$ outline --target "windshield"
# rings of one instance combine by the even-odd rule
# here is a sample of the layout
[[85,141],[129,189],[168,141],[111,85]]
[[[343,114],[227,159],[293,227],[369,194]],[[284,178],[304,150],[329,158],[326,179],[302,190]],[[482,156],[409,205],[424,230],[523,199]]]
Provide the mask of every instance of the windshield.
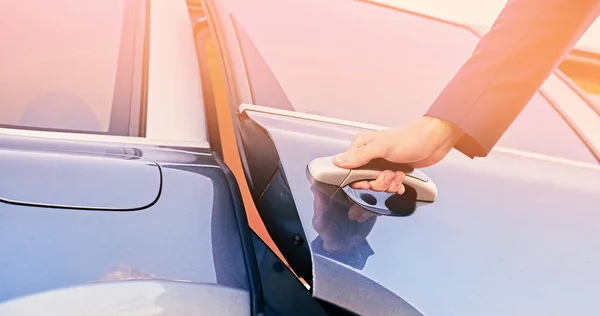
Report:
[[135,9],[133,0],[107,0],[97,1],[63,0],[54,1],[42,0],[0,0],[0,42],[2,46],[0,53],[0,86],[2,90],[0,97],[0,123],[3,127],[115,134],[128,135],[133,64],[131,60],[134,50]]
[[[479,37],[470,30],[407,12],[382,7],[358,1],[334,1],[335,5],[290,5],[272,1],[273,8],[278,14],[261,14],[256,11],[238,10],[232,15],[243,54],[255,104],[385,126],[400,126],[421,117],[458,70],[471,55],[479,41]],[[562,118],[545,97],[538,93],[500,141],[500,146],[583,161],[598,162],[579,137]]]

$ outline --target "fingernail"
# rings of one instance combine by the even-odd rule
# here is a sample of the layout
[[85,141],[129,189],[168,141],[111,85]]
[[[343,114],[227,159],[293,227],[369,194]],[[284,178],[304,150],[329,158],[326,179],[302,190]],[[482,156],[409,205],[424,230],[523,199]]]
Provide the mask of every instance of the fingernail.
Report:
[[400,196],[401,195],[404,193],[405,189],[404,185],[401,185],[397,192]]

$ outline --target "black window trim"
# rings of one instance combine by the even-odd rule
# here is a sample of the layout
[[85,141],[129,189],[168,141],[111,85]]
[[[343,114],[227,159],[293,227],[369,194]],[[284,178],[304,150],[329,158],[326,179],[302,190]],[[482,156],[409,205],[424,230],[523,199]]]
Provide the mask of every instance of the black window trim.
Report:
[[[48,132],[58,132],[118,136],[145,136],[145,116],[147,105],[147,95],[149,23],[149,0],[124,0],[124,10],[117,69],[109,128],[107,132],[28,126],[22,126],[11,124],[0,124],[0,128]],[[115,104],[125,104],[128,106],[115,106]]]

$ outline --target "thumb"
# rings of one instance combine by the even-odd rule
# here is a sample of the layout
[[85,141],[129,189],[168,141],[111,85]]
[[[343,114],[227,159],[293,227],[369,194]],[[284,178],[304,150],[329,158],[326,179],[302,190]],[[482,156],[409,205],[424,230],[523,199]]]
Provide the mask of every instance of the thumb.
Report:
[[385,150],[382,144],[378,142],[374,141],[358,148],[350,149],[343,153],[339,154],[334,157],[334,162],[337,166],[348,169],[353,168],[359,167],[367,163],[371,160],[375,158],[381,158]]

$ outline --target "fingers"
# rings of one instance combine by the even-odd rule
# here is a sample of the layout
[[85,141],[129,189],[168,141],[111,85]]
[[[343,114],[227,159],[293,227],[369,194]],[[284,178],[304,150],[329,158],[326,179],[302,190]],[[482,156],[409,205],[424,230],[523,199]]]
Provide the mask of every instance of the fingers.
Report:
[[347,168],[354,168],[362,165],[370,161],[371,159],[376,158],[377,152],[380,151],[379,146],[373,146],[372,142],[376,136],[376,132],[363,132],[365,133],[360,133],[354,138],[346,152],[339,154],[334,157],[334,163],[340,167]]
[[376,180],[370,181],[371,190],[379,192],[382,192],[387,190],[391,184],[394,178],[394,172],[390,170],[385,170],[380,174]]
[[360,181],[349,184],[351,185],[349,186],[354,189],[365,190],[371,189],[370,188],[370,182],[368,181]]
[[354,149],[350,149],[343,153],[339,154],[334,157],[334,162],[337,166],[348,169],[353,168],[359,167],[365,164],[371,160],[375,158],[382,157],[386,150],[385,145],[381,142],[373,141],[363,146]]
[[394,172],[390,170],[386,170],[380,174],[376,180],[370,181],[358,181],[349,185],[354,189],[367,190],[371,190],[379,192],[385,192],[403,194],[405,190],[405,186],[401,183],[404,181],[405,175],[403,172],[398,171]]
[[397,171],[394,173],[394,177],[391,183],[386,190],[387,192],[392,193],[397,193],[402,194],[404,191],[404,187],[402,183],[404,181],[405,175],[403,172]]
[[[359,133],[352,142],[346,152],[338,154],[334,158],[334,162],[337,166],[348,169],[359,167],[367,163],[374,158],[383,158],[388,152],[389,142],[379,139],[385,135],[380,132]],[[365,190],[370,189],[376,191],[382,192],[386,191],[392,193],[398,193],[402,194],[404,190],[402,183],[404,180],[404,173],[387,170],[380,174],[376,180],[370,181],[361,181],[353,183],[350,186],[355,189],[360,189]]]
[[399,194],[397,195],[402,195],[405,191],[405,187],[402,183],[399,187],[399,188],[395,193]]

